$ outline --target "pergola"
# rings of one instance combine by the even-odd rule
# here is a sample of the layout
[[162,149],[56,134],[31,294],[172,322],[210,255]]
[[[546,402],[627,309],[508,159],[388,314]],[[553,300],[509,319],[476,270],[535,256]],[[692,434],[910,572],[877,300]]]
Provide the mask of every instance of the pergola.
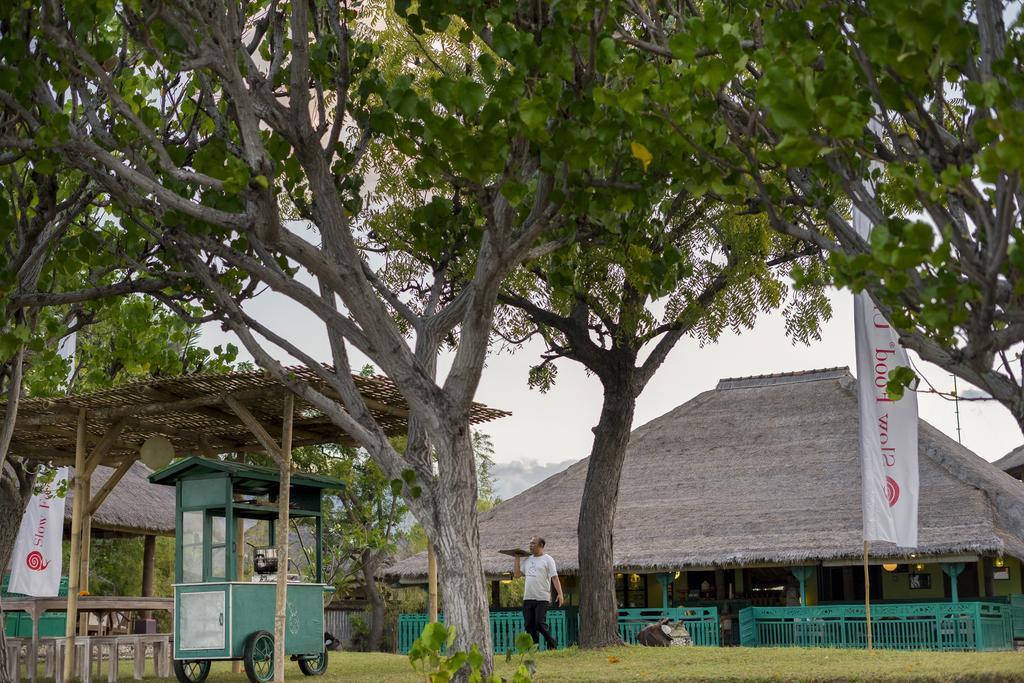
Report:
[[[332,443],[352,445],[354,441],[315,407],[297,396],[263,371],[220,374],[198,374],[146,380],[106,390],[58,398],[28,398],[20,401],[10,452],[24,458],[74,467],[71,546],[64,679],[70,679],[79,594],[88,584],[90,530],[94,512],[139,458],[140,448],[150,437],[163,436],[172,442],[177,456],[192,455],[214,457],[222,453],[267,452],[278,462],[285,488],[291,471],[291,447]],[[408,407],[392,381],[380,376],[353,376],[367,406],[388,435],[403,435],[407,429]],[[305,366],[290,368],[288,372],[331,398],[341,399],[311,370]],[[482,423],[510,414],[475,403],[471,411],[471,423]],[[93,493],[90,481],[99,465],[115,468],[103,485]],[[287,544],[288,506],[286,500],[281,506],[278,545]],[[0,402],[0,413],[7,408]]]

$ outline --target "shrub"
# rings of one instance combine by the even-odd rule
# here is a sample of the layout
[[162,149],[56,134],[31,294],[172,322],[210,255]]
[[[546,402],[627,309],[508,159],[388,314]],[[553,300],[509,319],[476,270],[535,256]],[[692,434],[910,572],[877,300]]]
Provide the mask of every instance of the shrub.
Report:
[[[481,671],[483,662],[483,656],[475,644],[468,653],[460,651],[445,656],[445,650],[451,649],[455,636],[455,627],[437,623],[430,623],[425,626],[422,632],[410,649],[408,657],[413,668],[421,674],[425,683],[445,683],[453,678],[459,670],[466,666],[470,668],[469,683],[485,683]],[[520,660],[517,669],[510,680],[503,679],[496,673],[492,672],[486,679],[486,683],[531,683],[535,668],[535,661],[527,658],[538,649],[528,633],[520,633],[516,640],[516,654]],[[506,660],[511,661],[514,653],[510,649],[506,655]]]

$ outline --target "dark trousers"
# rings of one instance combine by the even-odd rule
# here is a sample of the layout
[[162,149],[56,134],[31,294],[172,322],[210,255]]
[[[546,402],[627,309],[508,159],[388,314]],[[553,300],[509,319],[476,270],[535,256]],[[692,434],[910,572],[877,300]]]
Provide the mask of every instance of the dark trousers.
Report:
[[555,649],[557,644],[551,634],[546,621],[546,616],[549,605],[549,601],[537,600],[524,600],[523,607],[523,612],[526,631],[532,636],[534,643],[539,645],[541,636],[543,637],[549,649]]

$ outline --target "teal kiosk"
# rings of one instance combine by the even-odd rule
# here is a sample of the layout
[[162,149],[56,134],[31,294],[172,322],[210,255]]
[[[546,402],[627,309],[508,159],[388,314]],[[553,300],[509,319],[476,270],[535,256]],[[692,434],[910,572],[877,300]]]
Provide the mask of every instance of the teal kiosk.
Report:
[[[276,548],[272,542],[278,517],[279,474],[277,469],[191,456],[150,475],[151,483],[176,486],[176,582],[174,586],[174,672],[180,683],[203,683],[214,660],[242,660],[250,682],[260,683],[274,679],[274,625],[277,571],[287,571],[288,567],[278,567]],[[289,517],[315,519],[315,582],[303,582],[290,574],[287,587],[285,652],[306,675],[320,675],[328,668],[324,636],[324,599],[330,588],[323,583],[321,499],[325,489],[343,489],[342,480],[294,472],[290,478]],[[238,575],[237,523],[240,519],[267,522],[251,530],[266,530],[265,545],[252,545],[253,573],[250,582]]]

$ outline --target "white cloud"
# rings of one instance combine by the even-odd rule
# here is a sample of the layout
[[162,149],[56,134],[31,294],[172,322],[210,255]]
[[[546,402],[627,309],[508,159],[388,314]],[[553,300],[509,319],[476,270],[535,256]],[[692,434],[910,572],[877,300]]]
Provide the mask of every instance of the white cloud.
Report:
[[504,500],[511,498],[524,490],[565,469],[577,461],[573,460],[567,460],[551,463],[541,463],[535,460],[527,460],[496,463],[492,471],[495,481],[497,494]]

